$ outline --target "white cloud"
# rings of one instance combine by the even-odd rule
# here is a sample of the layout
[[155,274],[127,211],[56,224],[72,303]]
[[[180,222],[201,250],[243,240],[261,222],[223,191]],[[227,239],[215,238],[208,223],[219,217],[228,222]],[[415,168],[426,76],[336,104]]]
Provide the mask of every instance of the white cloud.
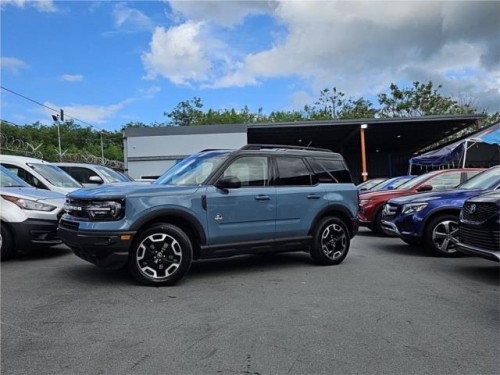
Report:
[[83,80],[83,75],[77,74],[72,75],[70,74],[65,74],[60,77],[61,80],[69,82],[79,82]]
[[148,98],[146,99],[153,98],[157,93],[161,92],[161,87],[159,86],[151,86],[151,87],[144,89],[140,89],[139,92],[143,97],[144,98]]
[[54,12],[59,11],[52,0],[2,0],[2,5],[1,3],[2,8],[9,5],[14,6],[19,8],[23,8],[27,5],[35,8],[41,12]]
[[[118,103],[105,106],[106,105],[84,105],[76,104],[60,106],[49,102],[45,102],[44,105],[51,108],[62,108],[67,115],[67,118],[76,118],[91,124],[105,124],[108,120],[112,118],[121,110],[136,100],[134,99],[127,99]],[[44,108],[40,110],[45,114],[47,118],[50,118],[54,113],[48,109]]]
[[14,73],[15,74],[19,73],[20,71],[27,68],[28,66],[25,62],[19,59],[11,57],[0,57],[0,67],[3,69],[7,69]]
[[[284,1],[245,1],[169,2],[174,11],[186,22],[168,30],[157,29],[153,35],[150,52],[143,54],[143,61],[149,78],[161,76],[179,84],[189,83],[204,88],[240,87],[259,84],[269,79],[298,77],[317,94],[323,88],[336,86],[340,90],[355,97],[375,94],[387,89],[391,83],[419,81],[426,82],[430,80],[448,90],[447,95],[466,90],[473,96],[482,97],[493,92],[496,101],[500,102],[500,94],[494,88],[500,87],[500,1],[485,1]],[[210,28],[215,24],[234,32],[250,18],[246,16],[263,14],[273,17],[275,21],[287,34],[278,33],[270,47],[265,47],[244,56],[237,45],[231,45],[219,28]],[[218,48],[213,48],[216,36],[220,38]]]
[[168,1],[174,12],[179,13],[184,17],[195,22],[212,22],[219,25],[227,27],[232,27],[242,23],[246,17],[250,15],[267,14],[271,14],[278,4],[276,1],[251,1]]
[[148,30],[153,30],[154,26],[150,18],[140,11],[136,9],[129,7],[123,2],[122,2],[115,5],[113,12],[115,27],[126,32],[134,32]]
[[147,78],[151,79],[157,76],[161,76],[170,80],[176,84],[187,84],[191,81],[200,82],[207,80],[209,77],[209,70],[211,66],[211,62],[207,59],[204,43],[202,38],[200,38],[202,23],[189,22],[166,30],[162,27],[157,27],[154,32],[150,44],[150,52],[145,53],[141,56],[147,72]]

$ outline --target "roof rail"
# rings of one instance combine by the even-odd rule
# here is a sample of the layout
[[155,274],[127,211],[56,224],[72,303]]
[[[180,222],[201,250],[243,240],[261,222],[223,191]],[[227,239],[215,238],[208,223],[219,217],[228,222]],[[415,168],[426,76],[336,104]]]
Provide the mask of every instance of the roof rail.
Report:
[[280,145],[272,144],[248,144],[240,148],[240,150],[253,150],[270,149],[274,149],[287,150],[285,149],[300,150],[319,151],[328,152],[332,152],[331,150],[323,148],[319,148],[302,146]]

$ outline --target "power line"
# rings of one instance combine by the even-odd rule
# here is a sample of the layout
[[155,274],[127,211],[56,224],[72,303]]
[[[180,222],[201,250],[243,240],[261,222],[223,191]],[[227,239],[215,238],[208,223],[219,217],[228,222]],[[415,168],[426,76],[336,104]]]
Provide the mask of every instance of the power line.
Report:
[[[0,86],[0,88],[11,93],[31,102],[58,113],[61,111],[57,109],[55,109],[35,100],[7,88],[3,86]],[[67,117],[74,120],[94,128],[98,129],[102,131],[107,131],[104,129],[96,126],[77,118],[68,113],[65,112],[66,117]]]

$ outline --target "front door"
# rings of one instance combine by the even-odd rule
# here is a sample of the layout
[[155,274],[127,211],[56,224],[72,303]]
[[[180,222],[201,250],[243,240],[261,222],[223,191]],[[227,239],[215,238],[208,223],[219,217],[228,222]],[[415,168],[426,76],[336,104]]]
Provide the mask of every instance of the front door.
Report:
[[265,156],[242,156],[231,162],[220,177],[237,177],[241,183],[241,187],[223,190],[210,185],[206,191],[207,203],[207,217],[209,241],[209,245],[219,245],[244,242],[273,240],[275,232],[276,208],[276,188],[270,185],[270,177],[269,158]]

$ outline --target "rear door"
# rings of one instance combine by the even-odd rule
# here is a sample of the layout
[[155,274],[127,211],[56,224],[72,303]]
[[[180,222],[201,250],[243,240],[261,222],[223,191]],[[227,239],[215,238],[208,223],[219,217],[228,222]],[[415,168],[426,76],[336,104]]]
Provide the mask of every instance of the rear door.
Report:
[[328,206],[328,201],[324,199],[324,190],[318,182],[303,158],[290,156],[276,156],[274,159],[277,176],[276,182],[277,206],[276,231],[276,239],[300,237],[306,236],[316,215],[324,208]]

